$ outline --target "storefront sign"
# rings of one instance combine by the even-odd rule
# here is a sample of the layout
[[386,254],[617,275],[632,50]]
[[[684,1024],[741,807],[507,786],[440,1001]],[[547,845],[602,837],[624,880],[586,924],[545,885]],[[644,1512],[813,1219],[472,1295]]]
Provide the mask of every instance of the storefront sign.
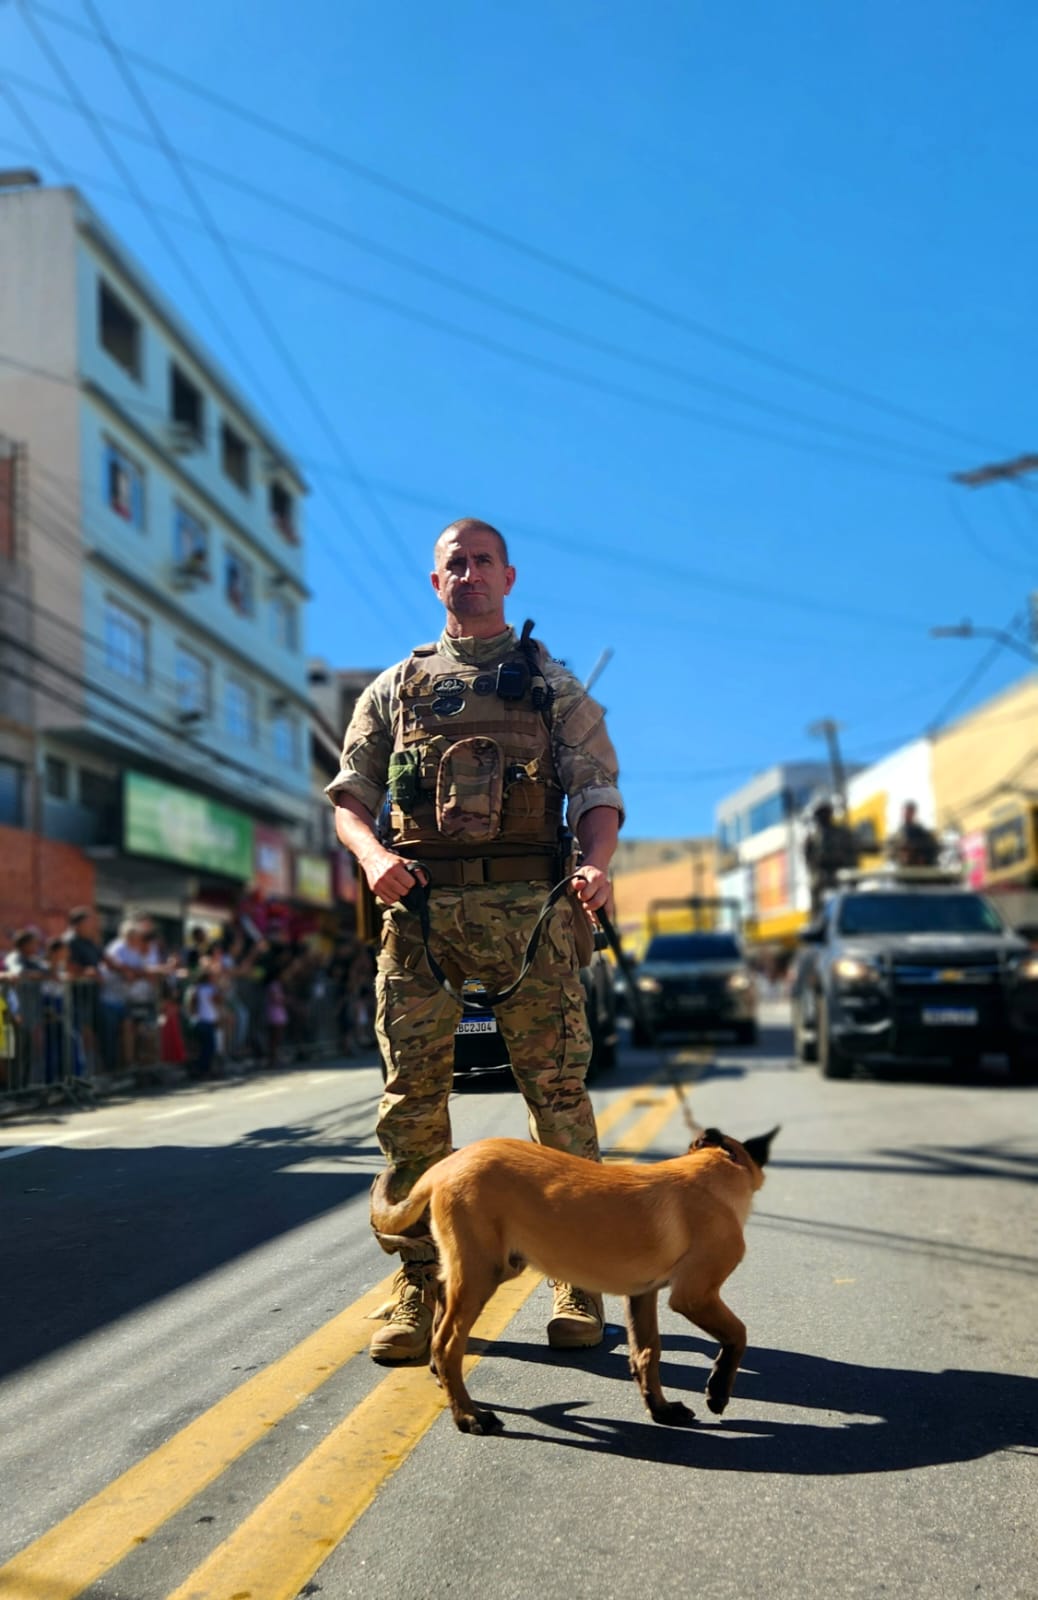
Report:
[[286,895],[291,892],[291,858],[289,848],[282,834],[275,829],[257,823],[254,828],[254,862],[252,883],[257,892],[266,897]]
[[253,869],[254,831],[250,817],[198,794],[131,772],[124,776],[124,848],[128,853],[149,856],[215,872],[245,881],[251,877]]
[[333,903],[331,869],[331,863],[328,857],[299,853],[295,859],[295,891],[298,898],[310,904],[330,907]]
[[986,835],[978,830],[963,835],[959,841],[958,849],[969,886],[975,889],[982,888],[986,880],[987,860]]
[[988,829],[986,835],[986,848],[988,877],[994,879],[1020,875],[1033,864],[1033,814],[1028,810],[993,823]]

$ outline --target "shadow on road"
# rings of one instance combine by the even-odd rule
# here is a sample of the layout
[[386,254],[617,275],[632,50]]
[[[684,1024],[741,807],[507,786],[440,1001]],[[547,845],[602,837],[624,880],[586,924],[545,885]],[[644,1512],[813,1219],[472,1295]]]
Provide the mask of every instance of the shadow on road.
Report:
[[[478,1399],[521,1425],[506,1424],[506,1438],[521,1438],[648,1461],[713,1470],[811,1476],[901,1471],[976,1459],[1004,1450],[1038,1451],[1038,1378],[961,1369],[932,1372],[870,1367],[778,1350],[753,1348],[738,1376],[728,1419],[713,1419],[702,1396],[708,1368],[664,1362],[660,1376],[668,1397],[691,1396],[698,1423],[690,1429],[666,1428],[646,1419],[627,1368],[626,1354],[603,1347],[587,1365],[600,1375],[613,1376],[630,1388],[626,1401],[618,1390],[617,1410],[625,1420],[588,1415],[586,1401],[577,1400],[521,1410],[496,1403],[492,1393],[492,1366],[481,1365]],[[740,1399],[766,1406],[803,1408],[804,1420],[739,1419]],[[497,1341],[491,1354],[555,1365],[558,1356],[527,1346]],[[690,1336],[668,1340],[668,1354],[680,1349],[709,1363],[716,1348]],[[557,1432],[550,1438],[521,1429],[522,1419],[535,1420]]]
[[[297,1126],[268,1126],[229,1146],[163,1146],[76,1150],[58,1145],[35,1156],[30,1187],[23,1188],[14,1162],[7,1171],[1,1271],[5,1305],[0,1345],[1,1377],[173,1292],[367,1191],[381,1156],[370,1134],[373,1110],[353,1108],[364,1132],[355,1131],[342,1110]],[[339,1169],[306,1171],[308,1160]]]

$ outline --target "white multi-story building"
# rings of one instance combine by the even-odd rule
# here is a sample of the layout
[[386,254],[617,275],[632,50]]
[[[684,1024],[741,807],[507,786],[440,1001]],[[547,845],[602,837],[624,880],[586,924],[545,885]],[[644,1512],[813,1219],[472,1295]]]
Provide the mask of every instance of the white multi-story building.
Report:
[[828,791],[831,781],[829,765],[817,762],[780,763],[762,772],[721,801],[716,809],[718,848],[718,895],[738,903],[751,940],[762,943],[787,941],[806,920],[811,895],[803,861],[804,812],[814,798]]
[[301,503],[306,487],[288,452],[188,326],[76,190],[32,186],[0,191],[0,434],[7,442],[8,535],[0,546],[0,797],[7,796],[0,822],[82,846],[96,860],[98,898],[104,906],[138,900],[171,917],[213,879],[229,890],[252,879],[252,850],[262,837],[268,863],[277,838],[288,854],[311,803]]

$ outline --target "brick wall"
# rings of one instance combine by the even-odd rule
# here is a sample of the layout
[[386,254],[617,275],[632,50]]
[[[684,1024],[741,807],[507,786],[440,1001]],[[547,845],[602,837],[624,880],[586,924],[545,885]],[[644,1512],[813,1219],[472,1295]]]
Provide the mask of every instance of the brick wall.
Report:
[[7,946],[12,932],[25,925],[37,925],[45,935],[62,933],[67,924],[67,913],[75,904],[92,904],[95,890],[95,870],[93,864],[78,847],[41,837],[25,830],[0,825],[0,945]]

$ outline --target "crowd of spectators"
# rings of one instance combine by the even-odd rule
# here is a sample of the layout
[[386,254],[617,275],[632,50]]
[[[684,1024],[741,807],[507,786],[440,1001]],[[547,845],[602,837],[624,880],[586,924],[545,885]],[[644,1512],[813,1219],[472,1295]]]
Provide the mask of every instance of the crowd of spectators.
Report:
[[104,939],[93,907],[75,907],[61,936],[44,939],[35,927],[16,931],[0,965],[0,1079],[11,1087],[79,1078],[158,1075],[161,1067],[179,1067],[199,1079],[248,1066],[276,1067],[321,1056],[356,1053],[372,1047],[374,968],[369,950],[349,935],[333,943],[319,936],[291,939],[274,927],[262,936],[254,925],[231,922],[224,928],[190,925],[183,945],[166,943],[155,920],[141,911],[124,917],[113,937]]

